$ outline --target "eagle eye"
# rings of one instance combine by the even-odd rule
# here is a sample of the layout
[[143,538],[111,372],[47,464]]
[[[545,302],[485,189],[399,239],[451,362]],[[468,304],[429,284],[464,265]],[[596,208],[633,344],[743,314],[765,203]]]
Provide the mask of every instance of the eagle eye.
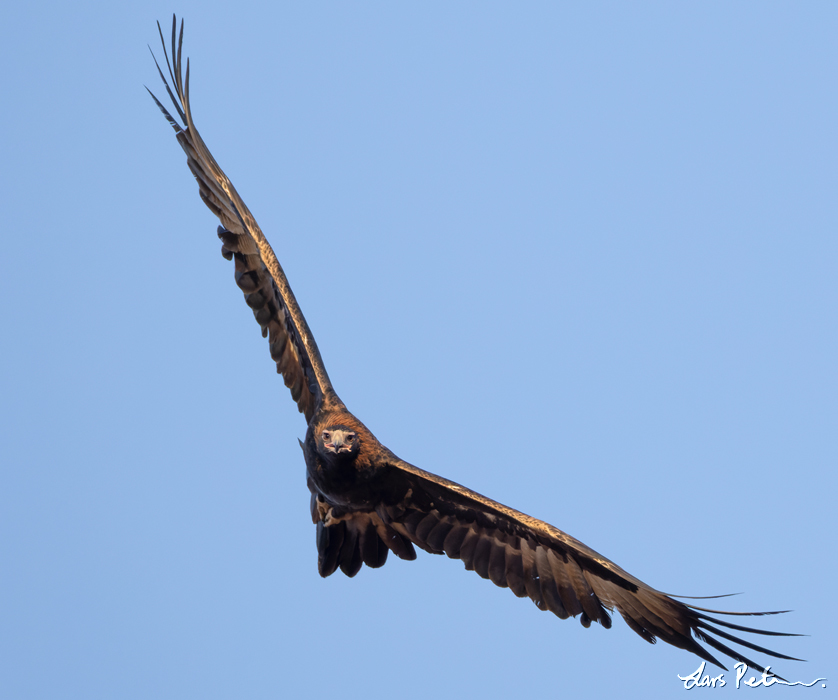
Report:
[[326,431],[325,430],[322,434],[322,438],[324,441],[328,441],[330,438],[330,432]]
[[348,433],[346,437],[346,442],[350,443],[354,441],[355,435],[351,433]]

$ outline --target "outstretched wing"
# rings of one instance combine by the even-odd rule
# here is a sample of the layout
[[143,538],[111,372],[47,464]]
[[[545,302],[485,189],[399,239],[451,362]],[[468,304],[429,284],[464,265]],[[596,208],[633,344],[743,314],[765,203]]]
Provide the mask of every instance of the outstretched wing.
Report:
[[177,134],[177,139],[186,154],[189,167],[198,182],[201,198],[222,223],[218,230],[224,258],[235,259],[235,279],[262,330],[263,337],[269,337],[270,352],[300,411],[310,420],[322,401],[340,403],[332,387],[313,337],[274,252],[248,209],[201,139],[192,119],[189,98],[189,63],[187,58],[185,82],[182,71],[183,21],[177,37],[176,19],[173,15],[170,61],[159,23],[158,27],[168,70],[175,92],[171,88],[156,59],[158,70],[181,122],[174,119],[153,93],[149,92]]
[[607,629],[612,625],[609,612],[616,608],[633,631],[652,644],[658,639],[691,652],[725,669],[721,662],[697,642],[701,640],[716,650],[753,668],[764,668],[716,637],[777,658],[797,660],[740,638],[718,627],[771,636],[798,636],[743,627],[705,614],[742,615],[770,615],[778,612],[743,613],[716,611],[685,604],[651,587],[574,538],[548,524],[507,507],[448,480],[398,460],[381,476],[382,503],[370,512],[343,512],[327,504],[317,493],[312,496],[312,518],[318,525],[318,562],[321,575],[328,576],[339,567],[351,577],[365,564],[375,567],[385,564],[388,548],[403,559],[415,559],[414,545],[428,552],[462,560],[467,568],[501,587],[508,588],[518,597],[530,597],[540,610],[549,610],[562,619],[578,616],[586,628],[595,620]]

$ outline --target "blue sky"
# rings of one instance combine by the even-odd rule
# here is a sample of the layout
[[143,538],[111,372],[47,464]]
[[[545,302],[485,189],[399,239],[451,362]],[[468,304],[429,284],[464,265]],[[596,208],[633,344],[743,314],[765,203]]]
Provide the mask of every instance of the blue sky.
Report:
[[780,651],[810,660],[772,664],[791,681],[835,676],[835,564],[837,182],[836,6],[831,3],[506,3],[159,3],[16,6],[5,11],[1,173],[5,207],[0,388],[0,683],[7,698],[357,697],[662,696],[684,692],[675,675],[693,672],[699,661],[681,650],[643,643],[619,618],[611,631],[556,619],[443,558],[426,555],[347,577],[319,578],[299,439],[306,431],[220,253],[214,226],[171,131],[142,86],[163,93],[146,43],[158,50],[155,21],[185,15],[195,123],[274,246],[312,329],[336,389],[352,411],[398,456],[558,526],[661,590],[690,595],[745,592],[718,604],[741,610],[794,609],[766,627],[812,635],[772,643]]

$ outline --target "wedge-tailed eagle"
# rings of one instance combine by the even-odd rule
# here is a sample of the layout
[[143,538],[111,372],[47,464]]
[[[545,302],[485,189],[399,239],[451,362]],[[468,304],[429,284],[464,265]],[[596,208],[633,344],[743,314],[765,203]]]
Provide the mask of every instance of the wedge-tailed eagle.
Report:
[[270,354],[308,425],[303,443],[312,520],[315,525],[319,575],[327,577],[339,569],[351,578],[364,566],[383,567],[390,552],[404,560],[416,559],[416,548],[462,561],[467,569],[520,597],[529,597],[539,609],[549,611],[560,618],[577,617],[585,628],[595,621],[610,629],[612,610],[617,609],[631,629],[648,642],[660,639],[724,668],[723,664],[699,642],[752,667],[764,669],[728,642],[781,659],[794,659],[743,639],[723,629],[777,636],[789,635],[742,626],[710,615],[769,615],[784,611],[747,613],[712,610],[684,603],[647,585],[589,547],[555,527],[485,497],[454,482],[408,464],[379,442],[369,429],[347,409],[333,388],[316,344],[278,260],[251,213],[202,140],[194,124],[190,108],[188,59],[184,79],[182,58],[183,22],[179,34],[173,17],[170,60],[159,24],[160,37],[174,93],[158,63],[158,70],[181,123],[151,94],[173,128],[207,207],[221,220],[217,231],[223,256],[235,264],[235,279],[268,342]]

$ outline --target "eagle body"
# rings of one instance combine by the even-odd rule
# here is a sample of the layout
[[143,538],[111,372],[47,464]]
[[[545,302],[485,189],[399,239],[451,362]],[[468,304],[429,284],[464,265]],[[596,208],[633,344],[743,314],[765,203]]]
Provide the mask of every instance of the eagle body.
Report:
[[[374,509],[379,499],[378,493],[386,474],[391,455],[362,423],[346,410],[330,410],[316,416],[309,425],[303,445],[309,487],[313,495],[318,496],[331,505],[350,510]],[[345,455],[333,455],[324,450],[321,435],[325,429],[344,429],[352,430],[357,436],[357,452]]]
[[178,37],[173,19],[170,58],[160,29],[171,87],[158,63],[158,70],[180,121],[176,120],[156,97],[152,96],[174,130],[198,185],[201,198],[222,225],[218,227],[222,256],[234,262],[234,277],[268,342],[270,355],[308,425],[303,446],[312,520],[316,527],[317,563],[320,576],[327,577],[339,570],[354,577],[363,566],[382,567],[391,553],[404,560],[416,559],[416,549],[462,561],[465,568],[562,619],[575,616],[587,628],[593,621],[610,628],[612,611],[617,610],[631,629],[648,642],[662,640],[725,668],[700,642],[737,661],[765,669],[730,643],[778,658],[793,659],[735,635],[731,631],[776,636],[790,635],[747,627],[709,615],[772,615],[776,612],[726,612],[690,605],[649,586],[594,550],[554,526],[491,500],[461,485],[403,461],[377,440],[370,430],[347,409],[334,390],[313,337],[276,255],[241,197],[209,151],[194,125],[189,100],[189,63],[184,81],[181,58],[183,23]]

